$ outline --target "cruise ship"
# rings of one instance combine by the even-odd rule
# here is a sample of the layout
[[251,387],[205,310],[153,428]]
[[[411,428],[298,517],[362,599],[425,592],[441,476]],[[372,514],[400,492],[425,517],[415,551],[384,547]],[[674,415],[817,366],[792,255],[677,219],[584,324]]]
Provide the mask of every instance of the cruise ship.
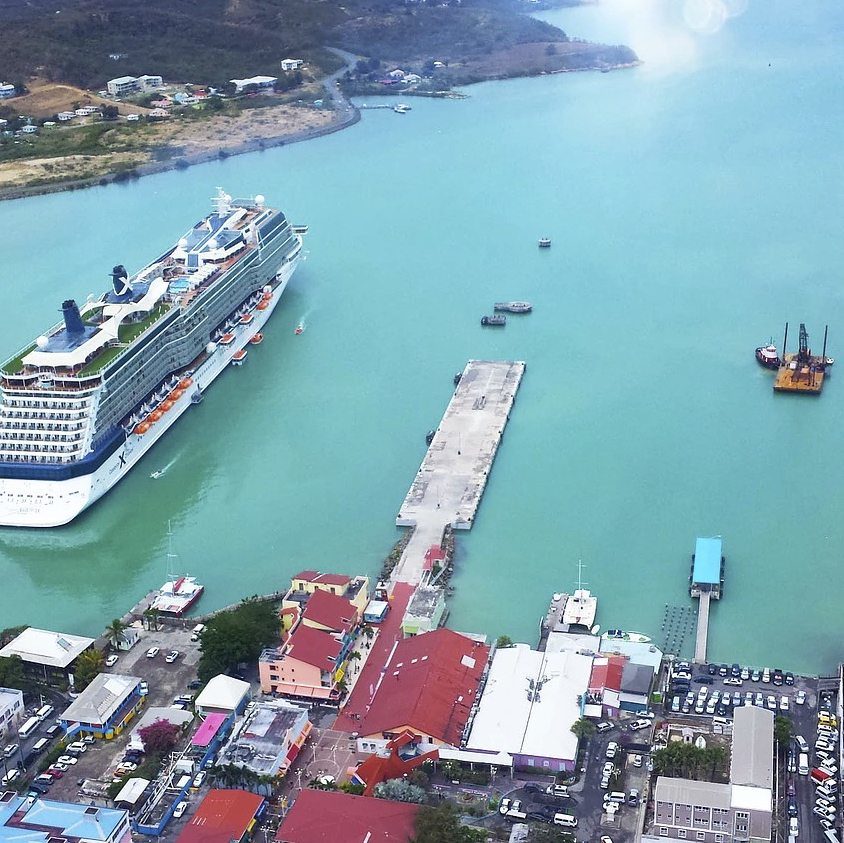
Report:
[[210,214],[195,224],[173,247],[131,277],[120,264],[111,271],[112,288],[99,299],[90,298],[81,308],[71,299],[62,304],[63,320],[0,366],[0,526],[53,528],[70,522],[120,481],[182,414],[201,400],[204,390],[266,325],[300,260],[305,227],[292,226],[282,212],[265,206],[264,196],[236,200],[219,189]]

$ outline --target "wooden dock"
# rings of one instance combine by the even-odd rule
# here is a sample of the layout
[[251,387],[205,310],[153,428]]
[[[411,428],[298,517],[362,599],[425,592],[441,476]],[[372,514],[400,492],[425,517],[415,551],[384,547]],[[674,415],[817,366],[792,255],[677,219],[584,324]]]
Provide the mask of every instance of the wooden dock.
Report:
[[774,391],[800,394],[817,395],[821,394],[826,372],[809,366],[798,367],[795,359],[797,355],[791,354],[785,357],[784,363],[777,371],[773,387]]
[[699,597],[698,617],[694,661],[699,664],[706,664],[706,656],[708,633],[710,605],[710,598],[711,596],[709,592],[702,592]]

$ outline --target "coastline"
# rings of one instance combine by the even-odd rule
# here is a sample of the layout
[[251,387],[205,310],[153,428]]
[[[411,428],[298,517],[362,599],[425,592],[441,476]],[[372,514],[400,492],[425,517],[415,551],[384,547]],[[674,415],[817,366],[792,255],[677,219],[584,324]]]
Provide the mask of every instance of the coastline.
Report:
[[90,187],[132,181],[143,176],[156,174],[176,169],[184,169],[190,166],[275,147],[309,140],[331,134],[352,126],[360,120],[360,110],[346,99],[342,112],[337,112],[338,119],[322,126],[290,133],[282,133],[274,137],[250,140],[228,147],[219,147],[215,150],[191,153],[163,161],[153,161],[137,165],[130,175],[123,171],[82,179],[0,188],[0,201],[5,201],[54,193],[84,189]]

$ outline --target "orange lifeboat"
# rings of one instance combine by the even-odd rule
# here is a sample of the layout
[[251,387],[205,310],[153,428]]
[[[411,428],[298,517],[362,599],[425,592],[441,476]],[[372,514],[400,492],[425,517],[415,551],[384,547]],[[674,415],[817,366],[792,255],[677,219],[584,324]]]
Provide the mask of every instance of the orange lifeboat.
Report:
[[266,309],[269,305],[269,300],[263,299],[265,300],[263,300],[257,304],[256,309],[262,311]]
[[134,431],[137,435],[144,435],[149,429],[150,425],[147,421],[143,421],[135,426]]
[[163,401],[159,408],[164,412],[168,412],[174,406],[174,402],[168,399]]
[[171,401],[176,401],[184,394],[184,389],[178,388],[178,387],[172,391],[168,397]]
[[152,422],[156,422],[161,419],[163,414],[162,410],[157,409],[152,412],[148,418]]
[[191,386],[193,382],[191,377],[184,377],[179,383],[177,387],[184,390]]

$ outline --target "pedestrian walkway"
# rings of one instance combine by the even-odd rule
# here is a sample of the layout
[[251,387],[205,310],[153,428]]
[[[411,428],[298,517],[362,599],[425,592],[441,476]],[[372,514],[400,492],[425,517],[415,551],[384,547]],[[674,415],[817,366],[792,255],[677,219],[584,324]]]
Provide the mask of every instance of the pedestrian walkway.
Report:
[[394,585],[390,604],[391,608],[385,620],[379,625],[377,637],[365,664],[348,699],[334,725],[335,730],[347,732],[355,732],[359,721],[366,712],[387,664],[396,642],[402,638],[401,623],[411,597],[415,589],[414,585],[399,582]]

